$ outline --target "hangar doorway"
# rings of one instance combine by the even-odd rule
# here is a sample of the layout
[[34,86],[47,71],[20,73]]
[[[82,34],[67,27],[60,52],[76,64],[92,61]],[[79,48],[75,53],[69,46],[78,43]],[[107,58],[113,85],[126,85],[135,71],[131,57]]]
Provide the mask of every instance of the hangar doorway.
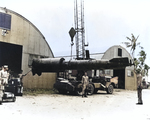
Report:
[[118,76],[118,88],[123,89],[125,89],[125,69],[117,69],[119,70],[114,70],[113,75],[114,76]]
[[8,65],[9,69],[10,70],[14,73],[19,73],[21,72],[22,60],[22,46],[20,45],[13,44],[2,42],[0,42],[0,67],[4,65]]

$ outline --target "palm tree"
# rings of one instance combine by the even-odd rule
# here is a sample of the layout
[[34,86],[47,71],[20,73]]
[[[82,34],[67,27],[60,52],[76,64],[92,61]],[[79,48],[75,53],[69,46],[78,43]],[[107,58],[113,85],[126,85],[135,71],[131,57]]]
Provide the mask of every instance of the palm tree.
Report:
[[137,41],[139,37],[140,36],[135,37],[132,33],[131,35],[131,38],[127,37],[125,38],[131,42],[124,42],[124,44],[125,44],[127,48],[132,48],[130,50],[132,54],[134,65],[134,72],[137,74],[141,74],[143,76],[148,75],[148,71],[150,68],[146,63],[145,65],[146,55],[146,54],[144,50],[141,50],[139,53],[140,58],[139,56],[139,58],[135,58],[134,54],[137,47],[138,46],[142,49],[144,48],[138,45],[140,45],[140,42],[137,43]]
[[[124,42],[124,44],[125,44],[127,48],[132,48],[130,50],[132,54],[133,59],[134,59],[134,55],[136,48],[136,47],[140,45],[140,42],[137,43],[137,41],[139,37],[140,36],[135,37],[132,33],[131,36],[131,38],[127,37],[126,36],[127,40],[131,41],[129,42]],[[142,48],[141,45],[140,47]]]

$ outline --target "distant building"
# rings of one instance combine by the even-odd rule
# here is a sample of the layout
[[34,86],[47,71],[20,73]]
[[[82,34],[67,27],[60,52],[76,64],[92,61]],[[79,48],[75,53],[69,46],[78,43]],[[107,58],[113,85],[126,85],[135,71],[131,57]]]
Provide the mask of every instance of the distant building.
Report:
[[[118,86],[119,88],[131,90],[135,90],[137,87],[136,75],[134,74],[133,69],[134,71],[134,66],[128,66],[124,69],[110,70],[106,70],[108,74],[109,72],[111,76],[117,76],[119,77]],[[132,58],[130,54],[126,49],[119,45],[115,45],[115,46],[110,47],[104,54],[101,59],[106,59],[111,60],[109,59],[115,58],[128,57],[131,61],[132,59]]]
[[[33,57],[34,58],[44,58],[49,57],[53,58],[54,56],[52,51],[46,40],[42,33],[38,30],[36,26],[35,26],[28,20],[24,17],[17,13],[8,9],[0,7],[0,66],[7,64],[9,67],[9,69],[15,73],[21,73],[22,70],[24,74],[31,70],[31,65]],[[40,77],[36,75],[34,76],[33,77],[31,71],[28,75],[23,78],[23,83],[25,88],[53,88],[53,85],[56,79],[56,74],[54,73],[43,73]]]

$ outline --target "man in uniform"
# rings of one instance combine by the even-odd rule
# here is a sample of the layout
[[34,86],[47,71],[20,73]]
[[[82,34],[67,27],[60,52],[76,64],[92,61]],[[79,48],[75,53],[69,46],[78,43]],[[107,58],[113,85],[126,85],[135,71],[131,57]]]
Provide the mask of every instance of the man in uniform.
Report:
[[8,66],[6,65],[4,65],[3,68],[0,73],[0,77],[2,78],[3,82],[4,85],[8,84],[8,79],[9,75],[8,70]]
[[0,83],[1,81],[0,85],[1,83],[1,88],[3,91],[3,93],[5,89],[5,85],[9,84],[8,83],[8,81],[9,73],[6,71],[8,71],[8,67],[9,66],[5,65],[1,68],[3,69],[0,71]]
[[0,104],[2,104],[2,99],[5,88],[5,85],[8,84],[8,80],[9,74],[7,71],[8,71],[8,67],[9,66],[5,65],[1,68],[3,69],[0,71]]
[[82,84],[82,97],[87,97],[87,88],[89,84],[89,77],[87,76],[87,72],[85,72],[85,73],[82,77],[82,82],[81,80]]
[[138,76],[137,74],[137,91],[138,97],[138,101],[137,105],[142,105],[143,104],[142,97],[142,77],[140,73]]

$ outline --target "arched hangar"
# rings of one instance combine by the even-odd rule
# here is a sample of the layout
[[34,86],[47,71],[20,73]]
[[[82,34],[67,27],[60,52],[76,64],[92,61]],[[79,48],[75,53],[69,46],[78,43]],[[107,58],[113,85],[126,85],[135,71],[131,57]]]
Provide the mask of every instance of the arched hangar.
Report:
[[[110,74],[112,76],[118,76],[118,87],[124,89],[134,90],[138,87],[137,86],[136,76],[133,71],[134,70],[134,66],[128,66],[125,68],[119,69],[109,70],[105,70],[106,75],[107,74]],[[106,59],[111,60],[109,59],[115,58],[128,57],[131,61],[132,59],[132,58],[129,52],[123,47],[119,45],[115,45],[115,46],[110,47],[104,54],[101,59]]]
[[[6,64],[8,65],[10,70],[15,73],[19,74],[22,70],[24,75],[25,74],[32,69],[30,67],[33,58],[41,58],[54,57],[53,53],[45,38],[41,32],[39,31],[37,27],[24,17],[21,15],[11,10],[4,8],[0,7],[0,67]],[[23,78],[23,83],[25,88],[53,88],[53,85],[56,79],[56,74],[54,73],[45,73],[40,76],[32,76],[31,72],[30,71],[28,75]]]

